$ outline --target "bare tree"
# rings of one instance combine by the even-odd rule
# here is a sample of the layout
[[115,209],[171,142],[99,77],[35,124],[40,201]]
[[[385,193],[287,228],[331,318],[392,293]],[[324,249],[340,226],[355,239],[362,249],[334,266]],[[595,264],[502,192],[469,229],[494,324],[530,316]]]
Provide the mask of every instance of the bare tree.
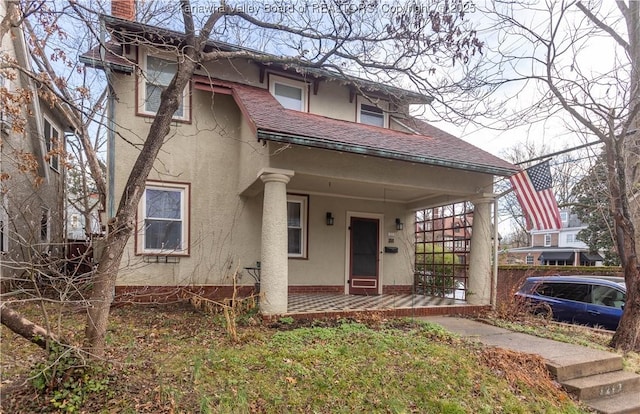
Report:
[[517,119],[527,122],[563,112],[567,123],[575,133],[602,141],[606,161],[608,185],[611,192],[610,205],[615,224],[616,243],[625,275],[628,297],[621,322],[610,345],[625,350],[640,349],[640,275],[638,267],[636,225],[640,216],[638,212],[639,152],[640,135],[638,131],[640,43],[640,3],[634,1],[588,2],[558,0],[532,4],[528,2],[493,2],[483,13],[499,42],[488,45],[490,59],[482,63],[487,70],[484,77],[487,87],[501,87],[507,95],[517,92],[520,103],[514,104],[519,109],[503,119],[513,122]]

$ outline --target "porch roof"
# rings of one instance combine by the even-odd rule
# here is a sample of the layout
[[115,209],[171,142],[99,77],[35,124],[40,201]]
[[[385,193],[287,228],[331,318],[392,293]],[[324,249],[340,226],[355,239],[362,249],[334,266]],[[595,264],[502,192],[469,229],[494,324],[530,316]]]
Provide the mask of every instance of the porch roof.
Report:
[[575,252],[571,251],[561,251],[557,252],[545,252],[540,255],[539,260],[542,261],[573,261]]
[[410,133],[325,117],[319,115],[286,109],[280,105],[267,89],[247,85],[194,76],[195,88],[223,92],[226,88],[233,96],[253,128],[259,140],[278,142],[378,157],[502,176],[508,176],[518,171],[517,167],[456,137],[415,118],[404,119],[401,121],[417,133]]

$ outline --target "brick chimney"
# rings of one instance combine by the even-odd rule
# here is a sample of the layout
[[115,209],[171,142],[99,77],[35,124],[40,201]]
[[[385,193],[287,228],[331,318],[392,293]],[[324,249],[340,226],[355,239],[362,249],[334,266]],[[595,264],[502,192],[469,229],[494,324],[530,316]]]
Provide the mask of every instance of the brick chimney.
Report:
[[116,17],[133,21],[135,18],[135,0],[111,0],[111,15]]

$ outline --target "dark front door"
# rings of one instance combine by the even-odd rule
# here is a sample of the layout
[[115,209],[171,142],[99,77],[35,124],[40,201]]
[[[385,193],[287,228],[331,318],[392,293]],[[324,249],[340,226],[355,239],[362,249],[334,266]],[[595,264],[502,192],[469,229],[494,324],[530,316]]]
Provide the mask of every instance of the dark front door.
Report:
[[366,295],[378,295],[379,273],[379,219],[352,217],[350,223],[350,260],[349,283],[349,294]]

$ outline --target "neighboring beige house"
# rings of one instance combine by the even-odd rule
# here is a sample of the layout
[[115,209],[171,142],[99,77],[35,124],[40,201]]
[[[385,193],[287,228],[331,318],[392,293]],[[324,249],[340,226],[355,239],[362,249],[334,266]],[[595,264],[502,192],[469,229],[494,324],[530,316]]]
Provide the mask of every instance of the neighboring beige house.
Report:
[[[32,80],[20,72],[4,66],[0,73],[0,138],[1,146],[0,169],[1,178],[0,205],[0,263],[2,267],[2,278],[7,281],[22,274],[24,269],[47,257],[59,258],[64,256],[64,192],[65,166],[60,154],[54,154],[55,148],[64,148],[65,134],[68,130],[55,109],[38,96],[38,89]],[[27,69],[31,68],[24,35],[21,28],[15,28],[2,38],[0,63],[12,61]],[[0,0],[0,17],[7,14],[7,2]],[[22,96],[28,91],[32,98],[23,101],[12,99],[18,95]]]
[[603,258],[599,253],[590,253],[588,246],[577,238],[578,233],[587,227],[569,210],[565,209],[560,212],[562,224],[562,228],[554,230],[540,230],[534,229],[530,230],[531,238],[531,246],[508,249],[500,252],[500,263],[507,264],[545,265],[562,266],[602,266]]
[[[494,176],[509,176],[518,168],[434,127],[409,116],[409,105],[428,105],[431,97],[364,80],[344,77],[325,70],[260,63],[245,59],[204,64],[184,94],[182,106],[175,115],[175,122],[151,174],[139,211],[136,237],[131,239],[123,259],[115,294],[166,292],[173,287],[197,287],[208,295],[228,294],[233,272],[242,272],[241,285],[254,286],[249,273],[261,273],[261,311],[266,314],[287,313],[287,294],[305,292],[374,295],[390,293],[412,292],[416,210],[467,200],[474,203],[468,291],[467,301],[472,304],[489,304],[491,296],[491,211]],[[144,141],[162,89],[170,80],[176,65],[162,46],[127,42],[123,38],[174,39],[180,35],[130,20],[134,13],[115,13],[120,17],[105,16],[102,21],[112,37],[108,50],[94,50],[81,57],[85,63],[106,70],[114,88],[110,117],[116,127],[110,138],[108,215],[112,215],[138,152],[135,145]],[[210,47],[234,51],[233,45],[211,42]]]

